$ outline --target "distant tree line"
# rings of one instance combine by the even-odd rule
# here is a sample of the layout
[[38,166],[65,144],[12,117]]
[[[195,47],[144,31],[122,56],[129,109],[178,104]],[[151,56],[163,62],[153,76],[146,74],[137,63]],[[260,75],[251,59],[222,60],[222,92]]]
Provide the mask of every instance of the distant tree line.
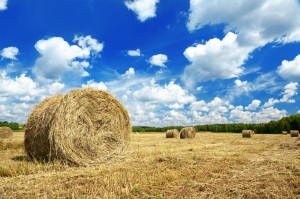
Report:
[[[278,121],[271,121],[267,123],[253,124],[242,123],[222,124],[213,124],[197,125],[193,127],[195,127],[197,131],[201,131],[222,132],[232,132],[239,133],[243,130],[245,129],[254,130],[256,133],[261,134],[278,134],[283,132],[281,131],[300,130],[300,114],[295,114],[297,115],[291,115],[287,117],[284,117]],[[151,127],[135,126],[132,128],[133,132],[164,132],[168,130],[169,129],[178,129],[179,131],[185,126],[178,126],[156,127]]]
[[16,123],[18,122],[10,122],[4,121],[0,121],[0,127],[5,126],[9,127],[13,130],[19,130],[23,129],[24,125],[22,124]]
[[[194,126],[197,131],[201,131],[222,132],[234,132],[239,133],[245,129],[253,130],[257,133],[262,134],[278,134],[283,132],[281,131],[300,130],[300,113],[295,115],[291,115],[287,117],[284,117],[278,121],[271,121],[267,123],[253,124],[241,123],[219,124],[212,124],[198,125]],[[164,132],[170,129],[176,129],[179,131],[185,126],[175,126],[157,127],[137,126],[133,126],[132,129],[133,132]],[[0,126],[7,126],[14,130],[19,130],[23,129],[25,125],[14,122],[0,121]]]

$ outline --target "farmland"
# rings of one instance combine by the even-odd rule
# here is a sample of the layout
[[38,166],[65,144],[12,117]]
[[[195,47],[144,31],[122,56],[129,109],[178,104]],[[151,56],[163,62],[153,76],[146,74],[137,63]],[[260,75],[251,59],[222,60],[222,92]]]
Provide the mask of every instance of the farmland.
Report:
[[227,133],[197,133],[196,138],[183,140],[177,139],[166,139],[164,133],[132,133],[131,142],[122,160],[94,166],[84,167],[72,167],[58,162],[46,163],[35,162],[28,159],[25,154],[23,145],[24,133],[16,132],[11,140],[0,141],[0,198],[110,198],[300,198],[300,141],[296,142],[297,138],[290,137],[290,135],[275,135],[257,134],[252,138],[242,138],[241,134]]

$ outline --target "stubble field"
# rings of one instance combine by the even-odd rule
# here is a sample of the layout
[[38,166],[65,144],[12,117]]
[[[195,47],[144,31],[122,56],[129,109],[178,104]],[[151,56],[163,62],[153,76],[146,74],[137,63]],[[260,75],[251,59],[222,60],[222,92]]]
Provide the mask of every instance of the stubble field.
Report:
[[24,132],[16,132],[11,140],[0,140],[0,198],[141,198],[287,198],[300,198],[300,138],[294,138],[289,135],[255,135],[250,139],[242,138],[241,134],[226,133],[197,133],[196,138],[192,140],[166,139],[164,133],[131,134],[131,142],[123,160],[95,166],[85,167],[71,167],[58,162],[48,163],[41,163],[28,160],[23,149]]

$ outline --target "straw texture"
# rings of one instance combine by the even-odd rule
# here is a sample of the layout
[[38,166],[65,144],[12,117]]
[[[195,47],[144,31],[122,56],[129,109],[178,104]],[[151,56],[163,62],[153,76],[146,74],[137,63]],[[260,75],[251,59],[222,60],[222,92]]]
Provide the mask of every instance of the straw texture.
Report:
[[101,163],[119,157],[128,145],[131,131],[130,119],[126,110],[120,102],[112,95],[105,91],[89,89],[76,89],[71,91],[64,96],[59,95],[46,99],[36,106],[29,117],[26,125],[25,138],[25,151],[31,157],[36,159],[49,160],[58,159],[70,163],[78,165],[85,165]]

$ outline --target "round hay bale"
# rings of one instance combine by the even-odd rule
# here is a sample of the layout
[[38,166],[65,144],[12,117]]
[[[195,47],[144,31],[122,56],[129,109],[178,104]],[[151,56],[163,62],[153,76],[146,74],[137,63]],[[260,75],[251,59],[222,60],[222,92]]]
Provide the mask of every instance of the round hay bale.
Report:
[[104,91],[87,88],[88,89],[76,89],[71,91],[64,96],[60,94],[50,98],[46,99],[36,106],[30,115],[27,122],[25,134],[25,151],[31,158],[47,161],[57,159],[69,163],[77,165],[85,165],[101,163],[117,157],[121,154],[128,145],[131,131],[130,119],[126,110],[120,102],[112,95]]
[[166,138],[177,138],[179,133],[177,129],[173,129],[171,130],[167,130],[166,134]]
[[292,130],[290,131],[291,137],[298,137],[299,135],[299,131],[297,130]]
[[181,139],[185,139],[189,138],[190,139],[194,139],[196,135],[196,131],[194,127],[185,127],[181,129],[180,133],[180,137]]
[[282,131],[283,136],[284,135],[287,135],[288,134],[287,131]]
[[252,130],[242,130],[242,137],[245,138],[251,138],[253,135],[254,134]]
[[7,139],[13,137],[13,132],[11,128],[9,127],[0,127],[0,138]]

